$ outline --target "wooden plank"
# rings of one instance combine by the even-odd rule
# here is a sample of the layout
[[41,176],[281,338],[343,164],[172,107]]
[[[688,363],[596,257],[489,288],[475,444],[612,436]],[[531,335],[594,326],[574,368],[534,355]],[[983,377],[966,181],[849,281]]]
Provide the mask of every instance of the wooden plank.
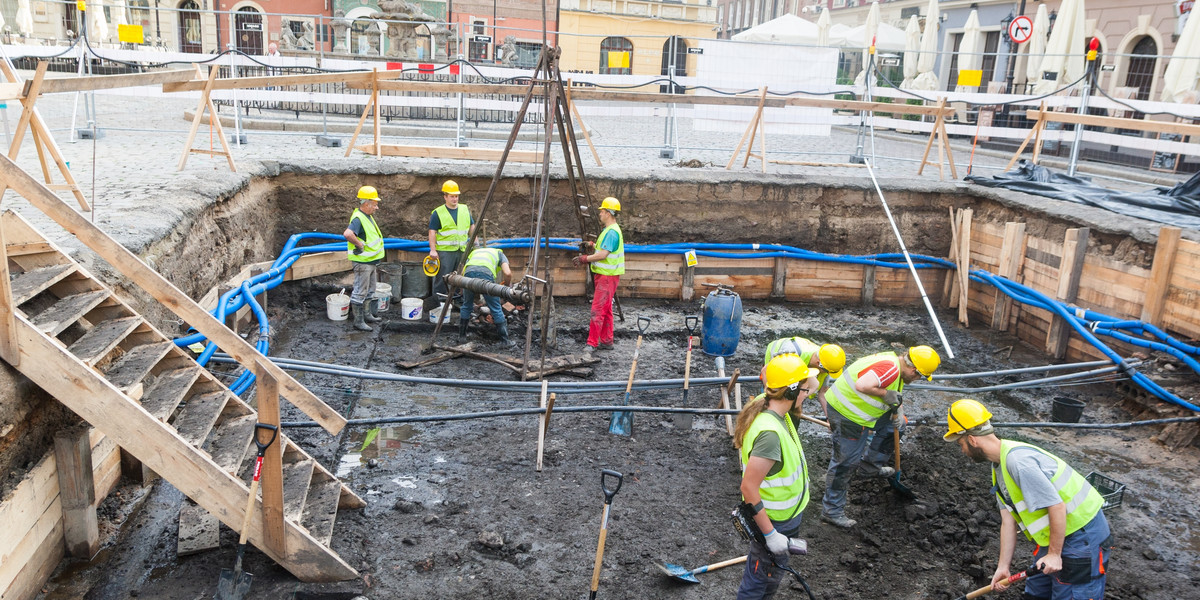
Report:
[[177,556],[186,556],[214,549],[219,548],[220,521],[186,497],[181,504],[178,522],[177,545]]
[[1200,125],[1181,123],[1122,118],[1050,111],[1044,112],[1030,109],[1026,111],[1026,118],[1031,120],[1042,119],[1047,121],[1101,127],[1143,131],[1159,133],[1172,133],[1187,136],[1200,136]]
[[32,318],[31,322],[43,332],[51,336],[56,336],[110,296],[107,290],[101,290],[65,296],[48,308]]
[[[1083,264],[1086,255],[1089,232],[1089,228],[1073,228],[1067,230],[1064,240],[1062,260],[1055,297],[1061,301],[1069,303],[1076,301]],[[1061,318],[1056,316],[1053,320],[1046,341],[1046,351],[1058,360],[1064,357],[1072,328]]]
[[29,242],[25,243],[11,243],[6,246],[6,251],[8,256],[12,257],[46,253],[55,251],[53,246],[47,242]]
[[[36,596],[45,580],[61,560],[64,552],[62,514],[59,500],[56,495],[51,504],[42,506],[37,519],[33,525],[11,544],[6,544],[5,560],[0,562],[0,590],[4,590],[4,598],[15,597],[19,594],[25,598],[32,598]],[[54,563],[50,565],[39,565],[37,559],[49,560],[54,557]],[[58,548],[48,553],[45,548]],[[35,572],[41,577],[34,577]]]
[[157,420],[166,422],[204,369],[194,364],[186,367],[165,372],[159,374],[155,381],[144,392],[141,399],[142,406]]
[[180,411],[173,424],[180,437],[193,446],[199,446],[205,439],[215,424],[230,396],[229,392],[222,390],[189,398],[187,403]]
[[1178,249],[1181,233],[1181,228],[1164,226],[1160,228],[1151,270],[1150,280],[1145,288],[1145,303],[1140,315],[1141,320],[1161,327],[1164,307]]
[[777,299],[782,299],[785,295],[785,291],[787,267],[788,258],[775,258],[774,260],[772,279],[772,288],[770,294],[770,298]]
[[95,485],[89,431],[87,427],[73,427],[56,431],[54,438],[57,477],[58,475],[65,545],[69,554],[74,557],[90,560],[99,549],[99,536],[96,509]]
[[969,326],[968,320],[967,303],[970,289],[969,282],[971,235],[972,208],[960,209],[960,219],[958,239],[960,243],[957,254],[957,267],[959,298],[958,320],[965,326]]
[[144,322],[140,316],[132,316],[104,321],[94,327],[68,347],[68,351],[87,364],[93,365],[110,352],[128,335]]
[[[284,485],[282,463],[283,438],[279,437],[278,441],[267,447],[265,451],[260,480],[264,527],[264,542],[277,553],[286,555],[284,523]],[[272,376],[262,367],[261,362],[256,372],[256,396],[259,421],[264,424],[279,427],[280,416],[279,411],[278,385]]]
[[[75,271],[75,265],[66,263],[32,269],[11,276],[11,292],[15,305],[21,305],[65,278]],[[5,268],[7,275],[7,264]]]
[[245,459],[250,446],[255,424],[258,420],[257,415],[252,414],[223,419],[216,427],[211,441],[208,446],[208,451],[213,461],[229,474],[235,474],[238,467]]
[[191,81],[194,74],[194,69],[179,69],[173,70],[144,73],[81,76],[75,77],[62,77],[44,80],[40,90],[42,94],[99,90],[164,84],[165,83]]
[[0,221],[0,358],[14,366],[19,365],[20,355],[17,345],[15,329],[15,315],[19,302],[15,302],[10,277],[8,256],[3,225]]
[[328,546],[331,539],[342,485],[337,480],[315,476],[306,496],[304,512],[301,521],[301,526],[307,530],[311,536],[324,546]]
[[[1000,264],[998,275],[1014,282],[1018,282],[1024,261],[1026,240],[1025,230],[1027,225],[1023,222],[1008,222],[1005,227],[1000,256]],[[996,330],[1004,331],[1008,328],[1011,314],[1019,310],[1019,305],[1015,306],[1011,298],[1004,293],[997,293],[992,315],[991,327]]]
[[[388,144],[369,144],[355,146],[355,149],[374,155],[448,159],[456,159],[498,161],[503,153],[503,149],[487,148],[431,146]],[[512,150],[507,155],[507,162],[534,163],[541,163],[542,153],[537,151]]]
[[124,391],[130,389],[137,384],[175,347],[172,341],[162,341],[154,343],[139,345],[133,348],[111,364],[105,372],[105,377],[116,387]]
[[862,270],[861,301],[863,306],[871,306],[874,304],[876,288],[876,265],[863,265]]
[[283,493],[284,515],[286,519],[295,521],[301,518],[307,493],[313,476],[315,460],[311,458],[305,458],[300,460],[287,463],[283,466]]

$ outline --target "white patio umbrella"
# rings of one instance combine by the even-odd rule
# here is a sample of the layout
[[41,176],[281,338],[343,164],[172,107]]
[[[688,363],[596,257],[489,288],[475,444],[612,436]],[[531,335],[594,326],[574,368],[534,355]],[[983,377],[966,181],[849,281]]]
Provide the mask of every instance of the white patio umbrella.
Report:
[[1039,81],[1041,76],[1041,66],[1049,32],[1049,23],[1048,10],[1044,3],[1039,5],[1033,21],[1031,37],[1027,44],[1027,61],[1025,71],[1026,83],[1035,83]]
[[844,47],[854,44],[847,43],[849,34],[853,29],[841,23],[837,23],[829,26],[828,37],[828,46]]
[[1197,79],[1200,73],[1200,28],[1200,16],[1193,13],[1188,19],[1173,52],[1163,77],[1162,101],[1179,102],[1183,101],[1183,96],[1196,89]]
[[98,2],[91,2],[88,6],[86,12],[89,18],[88,25],[88,41],[94,44],[98,43],[106,39],[109,34],[109,29],[107,21],[104,15],[103,6]]
[[111,0],[112,2],[110,13],[113,20],[113,36],[114,40],[119,39],[119,30],[121,25],[127,25],[126,12],[126,8],[124,0]]
[[[854,35],[846,41],[860,48],[869,48],[874,42],[880,22],[880,11],[877,0],[872,2],[871,7],[866,18],[866,23],[862,26],[853,29]],[[864,85],[867,64],[870,59],[869,50],[864,50],[862,61],[863,70],[856,76],[855,85],[860,86]]]
[[936,63],[939,38],[940,13],[938,0],[930,0],[926,11],[925,26],[921,37],[920,54],[917,63],[918,72],[909,89],[928,91],[939,90],[938,78],[933,72]]
[[18,9],[16,15],[16,22],[13,24],[18,32],[27,37],[31,36],[33,32],[33,21],[30,3],[30,0],[19,0],[18,5]]
[[789,13],[737,34],[731,38],[736,41],[743,41],[777,43],[787,43],[811,45],[818,43],[819,31],[818,25]]
[[[976,10],[971,10],[964,26],[963,36],[960,43],[957,56],[957,69],[960,74],[966,71],[980,69],[982,64],[982,41],[981,28]],[[979,91],[977,86],[964,86],[956,85],[956,92],[970,92]]]
[[921,35],[919,19],[918,15],[912,15],[905,30],[906,36],[906,45],[903,57],[903,68],[904,78],[900,87],[906,89],[911,85],[912,81],[916,76],[918,72],[917,67]]
[[1086,70],[1084,52],[1085,36],[1084,32],[1085,14],[1085,0],[1063,0],[1046,48],[1044,57],[1040,69],[1040,75],[1034,89],[1034,94],[1043,94],[1050,93],[1081,78]]
[[831,18],[828,10],[822,10],[817,22],[818,32],[817,45],[822,47],[830,45],[830,36]]

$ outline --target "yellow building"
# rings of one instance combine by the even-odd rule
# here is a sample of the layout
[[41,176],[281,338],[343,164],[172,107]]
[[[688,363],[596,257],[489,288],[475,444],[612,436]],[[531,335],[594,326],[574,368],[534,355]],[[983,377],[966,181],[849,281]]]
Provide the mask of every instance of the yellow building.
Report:
[[675,76],[694,75],[694,55],[688,55],[688,48],[695,47],[697,39],[711,39],[717,36],[717,8],[708,0],[678,0],[671,2],[639,0],[561,0],[559,10],[559,44],[563,50],[559,67],[564,71],[610,74],[666,75],[672,62],[671,52],[673,35]]

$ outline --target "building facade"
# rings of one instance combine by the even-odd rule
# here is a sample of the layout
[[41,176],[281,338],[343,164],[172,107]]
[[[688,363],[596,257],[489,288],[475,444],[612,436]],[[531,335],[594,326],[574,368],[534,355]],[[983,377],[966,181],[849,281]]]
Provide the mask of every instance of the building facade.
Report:
[[[455,28],[464,33],[466,42],[461,52],[463,57],[474,63],[493,63],[532,69],[536,64],[542,44],[543,19],[541,2],[524,0],[455,0],[450,19]],[[556,44],[557,16],[557,1],[548,0],[546,4],[546,24],[547,40],[550,45]]]
[[696,39],[711,39],[717,36],[717,8],[708,0],[677,0],[670,2],[647,0],[561,0],[559,9],[561,68],[565,71],[610,74],[666,75],[673,65],[675,76],[694,74],[694,60],[688,50]]

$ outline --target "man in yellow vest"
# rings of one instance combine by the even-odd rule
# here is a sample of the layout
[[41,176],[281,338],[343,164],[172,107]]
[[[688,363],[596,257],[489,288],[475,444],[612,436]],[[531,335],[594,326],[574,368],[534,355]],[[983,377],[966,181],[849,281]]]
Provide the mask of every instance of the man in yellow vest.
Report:
[[822,411],[826,410],[823,394],[827,387],[841,375],[846,362],[845,351],[837,344],[818,344],[802,337],[790,337],[776,340],[767,345],[764,355],[764,365],[768,364],[775,356],[788,353],[797,354],[809,368],[811,373],[817,379],[817,385],[812,392],[822,406]]
[[429,245],[429,256],[439,261],[439,268],[434,280],[432,299],[437,299],[439,294],[444,296],[447,290],[444,278],[447,274],[454,272],[458,265],[473,230],[474,221],[467,206],[460,203],[460,189],[456,181],[448,180],[442,186],[444,204],[435,208],[431,213],[428,235]]
[[[507,258],[502,250],[486,247],[486,241],[479,237],[476,247],[469,256],[464,268],[464,276],[508,285],[512,278],[512,272]],[[483,295],[504,348],[512,348],[517,344],[510,339],[500,297]],[[475,292],[469,289],[464,289],[464,297],[460,312],[460,318],[458,332],[460,338],[466,336],[475,301]]]
[[852,528],[857,522],[844,514],[849,483],[857,470],[870,476],[889,478],[896,472],[887,463],[891,455],[893,432],[896,427],[903,424],[900,395],[905,384],[913,382],[919,377],[930,379],[940,364],[940,356],[930,346],[914,346],[899,356],[896,352],[884,352],[862,358],[851,364],[825,394],[832,444],[832,454],[826,477],[826,488],[822,505],[822,520],[842,528]]
[[1039,572],[1027,578],[1022,600],[1061,600],[1077,598],[1102,599],[1105,591],[1107,562],[1114,544],[1106,518],[1102,510],[1103,498],[1080,474],[1058,457],[1038,447],[997,437],[990,421],[992,415],[978,400],[962,399],[952,404],[948,411],[948,429],[943,439],[958,444],[962,452],[976,462],[989,462],[992,468],[992,489],[1001,512],[1000,553],[997,568],[992,579],[993,589],[998,591],[1007,588],[1018,529],[1038,545],[1033,559]]
[[350,308],[355,329],[372,332],[371,326],[367,324],[381,321],[377,314],[379,300],[374,297],[377,281],[377,265],[385,259],[384,241],[374,215],[378,207],[379,197],[377,190],[371,186],[363,186],[358,190],[359,207],[353,211],[349,224],[343,234],[347,242],[348,258],[352,263],[355,276],[353,289],[350,299]]
[[617,222],[617,216],[621,209],[620,201],[613,197],[607,197],[602,201],[599,213],[599,220],[604,227],[596,241],[594,253],[579,255],[573,258],[573,263],[577,266],[585,263],[590,265],[594,281],[594,291],[586,352],[589,356],[598,348],[607,350],[612,348],[614,337],[614,327],[612,306],[619,280],[625,269],[623,234]]

